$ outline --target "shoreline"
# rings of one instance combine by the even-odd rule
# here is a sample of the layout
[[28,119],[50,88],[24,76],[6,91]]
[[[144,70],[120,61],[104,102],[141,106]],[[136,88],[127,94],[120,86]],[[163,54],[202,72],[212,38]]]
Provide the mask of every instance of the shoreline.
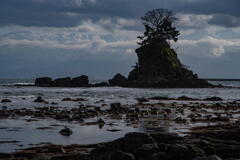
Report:
[[[240,137],[235,135],[240,132],[240,126],[236,122],[213,130],[206,130],[195,132],[188,136],[181,137],[175,134],[165,133],[156,133],[150,134],[133,132],[127,134],[123,137],[110,142],[105,142],[96,144],[84,145],[51,145],[47,145],[36,147],[27,148],[17,152],[11,153],[0,153],[0,159],[9,160],[13,158],[28,160],[38,159],[45,160],[76,160],[80,159],[87,160],[123,160],[127,159],[132,160],[138,159],[145,160],[154,160],[158,159],[169,160],[223,160],[234,160],[240,157],[239,153],[240,149]],[[225,137],[222,139],[221,135]]]

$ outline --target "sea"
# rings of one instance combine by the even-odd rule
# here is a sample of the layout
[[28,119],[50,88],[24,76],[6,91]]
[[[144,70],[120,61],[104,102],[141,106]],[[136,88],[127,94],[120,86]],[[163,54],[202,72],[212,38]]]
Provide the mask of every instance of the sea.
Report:
[[[83,98],[88,101],[81,102],[85,105],[93,106],[102,106],[102,103],[97,103],[102,99],[108,108],[111,103],[120,103],[124,105],[137,103],[136,97],[137,98],[145,97],[146,98],[157,96],[162,96],[176,98],[182,96],[189,96],[187,97],[202,99],[210,97],[220,97],[225,101],[229,101],[240,100],[240,81],[210,81],[210,83],[219,84],[229,87],[225,88],[186,88],[164,89],[155,89],[151,88],[147,89],[132,88],[112,87],[80,88],[68,88],[56,87],[52,88],[29,86],[23,86],[34,84],[34,80],[30,79],[0,79],[0,100],[5,99],[10,99],[12,103],[0,103],[0,109],[6,108],[9,109],[17,109],[26,108],[33,109],[36,107],[42,107],[43,105],[32,102],[39,96],[48,101],[50,106],[52,102],[58,103],[58,106],[69,108],[79,106],[79,102],[66,102],[61,100],[64,98]],[[74,122],[64,122],[51,119],[43,119],[30,122],[25,120],[32,117],[25,117],[6,119],[0,117],[0,152],[12,152],[33,146],[35,146],[52,143],[65,145],[72,144],[90,144],[109,141],[123,136],[129,132],[143,132],[145,131],[144,127],[133,127],[121,120],[109,119],[105,121],[116,125],[107,125],[102,128],[94,125],[87,126]],[[73,130],[73,135],[69,137],[64,137],[57,132],[67,126]],[[180,130],[174,126],[163,124],[163,129],[170,133]],[[52,125],[52,129],[46,130],[39,130],[39,128],[48,127]],[[112,129],[118,129],[118,132],[108,132]],[[98,119],[89,119],[89,121],[94,121]],[[43,106],[49,106],[47,104]]]

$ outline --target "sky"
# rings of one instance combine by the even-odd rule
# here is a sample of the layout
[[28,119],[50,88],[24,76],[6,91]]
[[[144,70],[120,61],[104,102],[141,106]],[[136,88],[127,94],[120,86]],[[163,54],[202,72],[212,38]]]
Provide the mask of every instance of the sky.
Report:
[[174,25],[180,30],[181,34],[177,43],[172,42],[172,46],[176,51],[182,63],[190,68],[202,78],[240,78],[240,12],[239,8],[240,4],[240,0],[0,0],[0,78],[32,78],[46,76],[54,77],[77,76],[84,74],[88,75],[90,79],[109,79],[117,73],[125,74],[125,77],[137,61],[135,50],[138,46],[136,37],[143,34],[144,28],[140,19],[147,11],[158,8],[163,8],[173,11],[178,19]]

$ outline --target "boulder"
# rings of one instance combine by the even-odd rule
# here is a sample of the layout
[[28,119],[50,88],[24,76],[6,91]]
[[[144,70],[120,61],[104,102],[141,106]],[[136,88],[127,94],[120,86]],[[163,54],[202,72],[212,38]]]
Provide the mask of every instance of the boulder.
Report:
[[70,86],[75,87],[79,87],[86,86],[90,83],[89,82],[88,76],[84,75],[81,76],[73,78],[72,79],[70,83]]
[[49,77],[42,77],[40,78],[36,78],[35,82],[35,86],[44,87],[50,87],[52,84],[52,79]]
[[66,128],[59,131],[60,134],[64,136],[68,136],[72,135],[73,131],[72,133],[72,130],[66,127]]
[[121,103],[111,103],[110,106],[111,110],[114,111],[121,111],[122,110]]
[[10,103],[12,101],[9,99],[3,99],[2,98],[1,103]]
[[122,86],[126,85],[128,80],[127,79],[127,78],[122,75],[118,73],[119,74],[116,74],[113,78],[109,80],[109,85],[112,86]]
[[34,102],[39,103],[43,103],[47,102],[43,99],[42,98],[40,95],[39,97],[37,97],[34,101]]

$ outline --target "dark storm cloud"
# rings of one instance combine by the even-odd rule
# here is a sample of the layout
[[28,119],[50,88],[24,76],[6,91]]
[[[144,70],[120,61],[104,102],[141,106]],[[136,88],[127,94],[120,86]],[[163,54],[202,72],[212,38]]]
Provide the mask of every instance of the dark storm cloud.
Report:
[[[171,0],[152,0],[148,1],[144,0],[79,0],[12,0],[0,0],[0,25],[7,25],[14,24],[12,25],[32,26],[47,26],[60,27],[77,26],[83,20],[87,18],[91,18],[93,20],[98,20],[101,18],[117,17],[128,18],[138,18],[144,14],[148,10],[155,8],[167,8],[172,10],[178,13],[197,14],[220,14],[225,15],[240,16],[240,12],[238,8],[240,5],[240,0]],[[224,25],[215,19],[213,19],[211,23],[218,24],[215,22],[219,22],[219,25]]]
[[210,20],[208,23],[210,24],[223,26],[224,27],[232,28],[233,27],[239,27],[240,25],[240,17],[238,17],[227,15],[217,14],[219,15],[214,15]]

